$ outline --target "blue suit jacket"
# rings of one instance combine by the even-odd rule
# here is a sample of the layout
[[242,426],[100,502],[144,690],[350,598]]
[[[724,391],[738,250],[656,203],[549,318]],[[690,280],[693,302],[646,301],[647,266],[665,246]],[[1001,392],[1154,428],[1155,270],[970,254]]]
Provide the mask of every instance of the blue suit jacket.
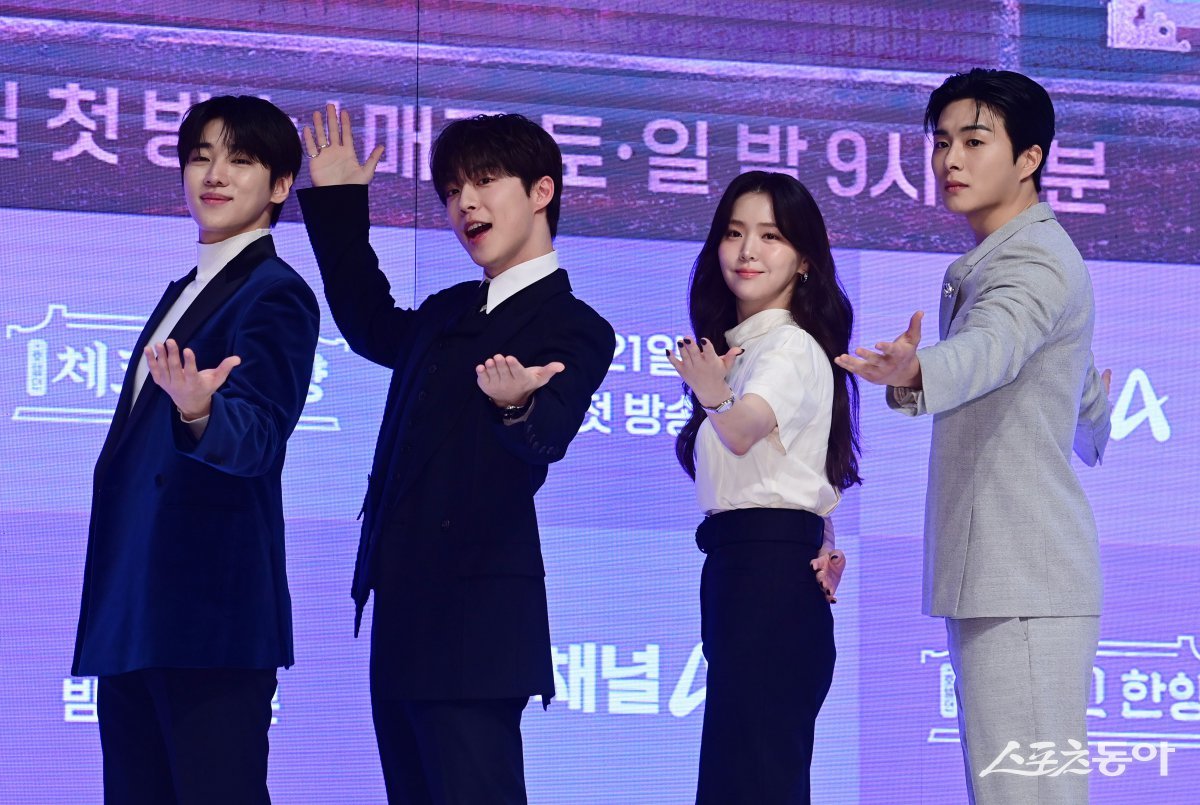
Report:
[[208,284],[169,335],[195,352],[199,368],[210,368],[234,353],[243,359],[213,398],[211,415],[203,436],[197,441],[181,421],[171,398],[148,377],[131,410],[134,373],[142,348],[195,272],[170,285],[137,340],[109,433],[96,464],[83,593],[72,674],[111,675],[147,668],[269,668],[292,665],[291,609],[286,577],[281,482],[286,442],[298,420],[307,396],[319,327],[319,310],[313,293],[297,273],[277,257],[269,235],[250,244]]

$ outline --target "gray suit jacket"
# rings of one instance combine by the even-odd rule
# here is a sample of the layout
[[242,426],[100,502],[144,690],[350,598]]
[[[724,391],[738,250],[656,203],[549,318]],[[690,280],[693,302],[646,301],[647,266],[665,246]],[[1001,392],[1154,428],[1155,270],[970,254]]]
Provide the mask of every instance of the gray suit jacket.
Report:
[[910,415],[934,414],[926,507],[923,611],[929,615],[964,618],[1099,615],[1101,604],[1101,581],[1095,520],[1070,461],[1072,448],[1089,467],[1100,461],[1110,432],[1108,400],[1091,354],[1094,308],[1091,280],[1080,254],[1045,202],[1021,213],[948,268],[941,293],[940,343],[919,350],[923,391],[888,388],[888,405]]

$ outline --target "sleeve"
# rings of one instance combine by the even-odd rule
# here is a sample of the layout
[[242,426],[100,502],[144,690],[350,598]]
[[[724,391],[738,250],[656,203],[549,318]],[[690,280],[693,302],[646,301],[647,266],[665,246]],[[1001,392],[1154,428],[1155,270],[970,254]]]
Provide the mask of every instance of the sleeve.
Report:
[[1093,466],[1101,462],[1111,432],[1111,413],[1107,395],[1102,378],[1093,363],[1089,368],[1085,381],[1080,406],[1074,441],[1074,451],[1086,465]]
[[1061,264],[1043,249],[1035,247],[999,256],[986,268],[978,298],[966,313],[962,329],[942,342],[917,351],[922,377],[922,393],[915,402],[918,413],[939,413],[956,408],[1014,380],[1030,357],[1045,343],[1069,303],[1071,291]]
[[247,477],[259,476],[271,470],[297,423],[306,401],[319,331],[319,309],[311,289],[297,276],[293,281],[281,281],[270,286],[249,305],[233,339],[233,353],[241,357],[243,362],[232,370],[225,384],[214,394],[209,419],[199,440],[179,417],[172,417],[175,446],[181,453],[231,475]]
[[556,337],[531,359],[531,365],[539,366],[560,360],[566,368],[533,394],[533,405],[526,420],[513,424],[495,423],[497,436],[508,451],[529,464],[544,465],[560,460],[581,426],[591,403],[592,394],[599,388],[611,363],[615,344],[614,330],[609,323],[589,308],[579,303],[584,311],[571,311],[564,319],[568,324]]
[[921,390],[901,387],[887,386],[885,399],[889,408],[908,416],[916,416],[923,403],[923,396]]
[[773,341],[758,354],[749,368],[742,390],[742,395],[755,394],[766,401],[776,418],[781,449],[792,443],[799,432],[818,412],[821,402],[814,362],[818,360],[827,360],[817,344],[802,331],[788,327],[768,335]]
[[322,279],[327,303],[338,328],[356,354],[392,369],[415,328],[416,311],[398,308],[390,292],[390,283],[379,267],[378,257],[370,245],[368,191],[366,185],[337,185],[299,190],[297,195]]

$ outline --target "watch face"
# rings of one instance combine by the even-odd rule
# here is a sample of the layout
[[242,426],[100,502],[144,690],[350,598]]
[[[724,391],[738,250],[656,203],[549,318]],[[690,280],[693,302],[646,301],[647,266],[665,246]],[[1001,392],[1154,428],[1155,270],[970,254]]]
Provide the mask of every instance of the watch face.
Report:
[[506,406],[501,409],[501,419],[513,419],[518,418],[523,415],[528,408],[528,404],[524,405]]
[[723,413],[731,408],[735,401],[735,396],[732,396],[714,407],[702,406],[701,407],[716,413]]

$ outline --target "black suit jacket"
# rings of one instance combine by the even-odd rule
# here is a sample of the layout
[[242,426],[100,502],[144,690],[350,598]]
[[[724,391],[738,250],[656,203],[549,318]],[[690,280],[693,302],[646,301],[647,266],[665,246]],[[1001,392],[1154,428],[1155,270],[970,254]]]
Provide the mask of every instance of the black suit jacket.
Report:
[[310,287],[276,255],[270,235],[248,244],[199,294],[169,335],[195,352],[199,369],[213,368],[232,353],[243,359],[213,398],[210,419],[199,441],[184,426],[170,397],[148,376],[134,405],[130,406],[140,351],[196,271],[169,286],[135,344],[112,423],[96,465],[82,600],[72,674],[110,675],[148,668],[272,668],[292,665],[291,609],[285,566],[281,476],[287,442],[306,400],[319,328],[319,309]]
[[[611,326],[572,292],[565,272],[561,270],[519,292],[485,316],[478,313],[478,280],[459,284],[432,295],[416,310],[397,309],[370,242],[366,186],[336,186],[299,191],[299,197],[334,319],[353,350],[393,372],[363,508],[364,519],[353,588],[359,618],[372,588],[375,592],[372,646],[373,695],[400,698],[493,698],[539,694],[548,699],[554,692],[544,580],[534,496],[545,480],[548,465],[562,458],[611,362],[615,338]],[[527,366],[562,361],[567,368],[535,393],[533,411],[524,422],[507,426],[476,383],[475,365],[497,353],[514,355]]]

